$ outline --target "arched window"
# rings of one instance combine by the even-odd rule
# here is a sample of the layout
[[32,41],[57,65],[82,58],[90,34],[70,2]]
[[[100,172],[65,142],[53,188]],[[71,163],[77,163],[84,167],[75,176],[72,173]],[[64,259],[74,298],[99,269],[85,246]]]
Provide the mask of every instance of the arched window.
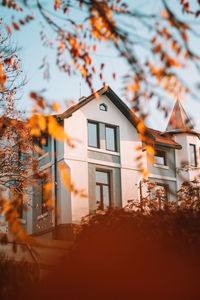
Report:
[[107,106],[104,104],[100,104],[99,106],[100,110],[105,111],[107,111]]

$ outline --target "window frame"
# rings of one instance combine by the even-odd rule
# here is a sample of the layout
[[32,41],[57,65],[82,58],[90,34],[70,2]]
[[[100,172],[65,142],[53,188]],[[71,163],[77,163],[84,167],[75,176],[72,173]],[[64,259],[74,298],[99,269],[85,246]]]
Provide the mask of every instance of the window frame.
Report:
[[[107,105],[103,103],[102,102],[99,106],[99,109],[102,111],[107,111]],[[101,108],[104,107],[104,109]]]
[[[197,167],[197,160],[196,145],[194,144],[189,144],[189,146],[190,152],[189,150],[190,154],[190,166],[193,167]],[[191,147],[193,147],[193,152],[194,150],[193,154],[194,152],[194,165],[192,164],[191,157]]]
[[[88,138],[88,147],[96,148],[99,149],[100,147],[100,143],[99,128],[99,123],[95,121],[89,120],[88,120],[87,124]],[[97,146],[95,146],[89,145],[89,126],[88,126],[89,124],[93,124],[96,125],[96,130],[97,136],[96,134],[97,138]]]
[[[95,175],[96,176],[96,172],[99,172],[106,173],[108,177],[108,184],[97,182],[96,178],[95,176],[95,184],[96,182],[95,187],[100,186],[100,202],[97,208],[97,209],[104,210],[105,210],[104,206],[103,191],[103,186],[108,186],[109,204],[109,205],[107,209],[111,208],[112,207],[111,194],[111,175],[109,170],[101,169],[96,169],[95,171]],[[96,202],[97,204],[97,201]]]
[[[108,124],[105,124],[105,149],[108,151],[114,152],[118,152],[117,141],[117,126]],[[114,140],[115,146],[114,150],[108,149],[107,146],[107,141],[106,132],[106,128],[110,128],[114,129]]]
[[[158,149],[155,149],[154,162],[154,164],[161,166],[167,166],[166,151]],[[162,164],[159,163],[155,161],[155,157],[162,157],[164,159],[164,163]],[[158,152],[165,154],[163,156],[155,155],[158,153],[160,153]]]

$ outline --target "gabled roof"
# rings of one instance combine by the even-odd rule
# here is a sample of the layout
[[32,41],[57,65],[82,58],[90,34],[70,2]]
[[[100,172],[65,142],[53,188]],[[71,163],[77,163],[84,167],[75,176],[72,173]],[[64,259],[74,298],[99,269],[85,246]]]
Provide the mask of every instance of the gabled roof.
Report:
[[[131,123],[137,130],[137,126],[140,121],[140,119],[117,95],[110,87],[106,87],[108,88],[102,88],[96,92],[99,96],[104,95],[106,95],[110,100],[121,112]],[[161,136],[162,133],[158,131],[151,129],[147,127],[146,130],[146,136],[148,136],[153,142],[153,143],[161,145],[168,147],[180,149],[182,147],[178,144],[168,135],[167,136],[163,135]],[[62,119],[70,117],[76,111],[87,104],[91,101],[95,99],[95,96],[96,95],[92,94],[88,97],[84,98],[75,105],[66,110],[65,112],[56,116],[58,118],[62,120]]]
[[155,139],[154,144],[156,145],[160,145],[171,148],[181,149],[182,147],[182,146],[174,141],[168,133],[164,133],[160,131],[149,128],[147,129],[151,132]]
[[[135,127],[136,127],[139,121],[139,119],[134,112],[130,109],[128,107],[117,95],[110,87],[106,87],[108,88],[103,88],[99,89],[96,93],[98,93],[99,96],[104,95],[106,95],[111,101],[125,116],[134,126]],[[88,97],[87,97],[80,101],[75,105],[71,107],[62,114],[56,116],[62,119],[70,117],[74,112],[87,104],[91,101],[95,99],[95,95],[93,94],[92,94]]]
[[166,131],[170,131],[179,130],[185,131],[193,129],[193,126],[190,120],[182,106],[179,99],[178,98],[175,104],[169,121],[167,126]]

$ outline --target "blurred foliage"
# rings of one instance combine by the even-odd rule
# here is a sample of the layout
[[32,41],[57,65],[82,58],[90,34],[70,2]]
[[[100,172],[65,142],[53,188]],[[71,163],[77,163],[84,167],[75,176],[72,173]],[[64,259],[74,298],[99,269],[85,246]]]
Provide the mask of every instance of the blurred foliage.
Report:
[[[99,79],[106,90],[107,84],[104,79],[105,65],[103,59],[99,66],[94,65],[93,55],[102,43],[112,45],[119,55],[128,65],[130,70],[123,80],[125,97],[131,104],[134,112],[137,112],[140,117],[136,126],[140,139],[145,145],[149,161],[153,163],[154,150],[152,146],[153,142],[151,138],[147,138],[145,122],[147,115],[143,110],[143,104],[154,98],[157,102],[157,109],[162,111],[167,118],[168,110],[165,101],[169,96],[183,98],[189,94],[198,99],[199,91],[181,76],[181,72],[190,67],[198,72],[200,68],[200,57],[198,51],[191,45],[190,40],[199,37],[197,26],[200,14],[200,2],[182,0],[177,2],[177,6],[173,6],[174,1],[159,0],[157,7],[161,8],[152,12],[141,8],[136,4],[132,7],[128,1],[112,0],[107,1],[93,0],[72,0],[38,1],[2,0],[1,5],[6,9],[13,11],[12,17],[5,26],[6,34],[1,36],[0,77],[0,101],[13,110],[13,102],[17,88],[15,81],[19,72],[19,60],[16,54],[16,50],[7,52],[8,48],[2,48],[13,32],[21,30],[31,22],[38,22],[42,16],[42,22],[40,34],[44,46],[56,50],[55,59],[58,69],[68,76],[72,74],[81,74],[96,99],[100,96],[94,91],[93,78],[95,74],[99,74]],[[43,135],[48,133],[53,138],[64,142],[73,147],[72,139],[58,122],[57,118],[50,117],[44,118],[44,112],[52,113],[54,111],[58,112],[58,104],[48,105],[41,93],[33,91],[29,95],[35,104],[31,116],[25,125],[25,132],[34,138],[41,140],[41,145],[45,143]],[[20,181],[19,191],[12,204],[9,199],[2,199],[1,203],[2,211],[7,213],[6,218],[15,234],[19,232],[19,223],[15,221],[19,215],[17,211],[20,195],[25,193]],[[76,194],[85,197],[85,191],[80,191],[71,182],[66,170],[61,166],[62,177],[67,188]],[[44,71],[44,78],[50,77],[48,60],[44,57],[41,67]],[[3,117],[0,121],[0,132],[2,136],[10,120]],[[82,13],[82,21],[76,21],[77,10]],[[47,197],[50,194],[50,183],[45,189]],[[138,165],[140,162],[142,149],[138,149]],[[148,170],[142,169],[143,177],[148,177]],[[55,33],[49,36],[46,25]],[[52,199],[45,199],[48,204],[51,210]],[[27,181],[23,180],[24,188],[27,188]],[[140,47],[144,50],[145,55],[141,55]],[[30,167],[35,169],[37,161]],[[114,81],[117,75],[113,73],[112,77]],[[38,152],[42,152],[41,146]]]
[[24,261],[18,262],[7,258],[2,254],[0,257],[0,299],[4,300],[5,299],[28,299],[31,291],[34,285],[37,281],[37,275],[36,268],[34,265]]
[[200,273],[200,211],[186,208],[180,208],[175,211],[168,209],[153,211],[149,214],[131,209],[114,209],[99,213],[84,219],[76,236],[75,242],[66,258],[50,272],[50,274],[38,281],[33,280],[32,267],[25,263],[17,263],[1,259],[0,272],[1,294],[7,299],[128,299],[182,299],[199,299],[200,295],[199,287]]

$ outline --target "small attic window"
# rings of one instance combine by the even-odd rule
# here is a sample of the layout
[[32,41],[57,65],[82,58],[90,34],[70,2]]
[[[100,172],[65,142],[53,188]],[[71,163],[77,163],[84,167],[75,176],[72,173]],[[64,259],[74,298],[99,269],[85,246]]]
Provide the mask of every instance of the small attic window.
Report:
[[106,105],[102,103],[102,104],[99,105],[99,109],[105,111],[107,111],[107,105]]

